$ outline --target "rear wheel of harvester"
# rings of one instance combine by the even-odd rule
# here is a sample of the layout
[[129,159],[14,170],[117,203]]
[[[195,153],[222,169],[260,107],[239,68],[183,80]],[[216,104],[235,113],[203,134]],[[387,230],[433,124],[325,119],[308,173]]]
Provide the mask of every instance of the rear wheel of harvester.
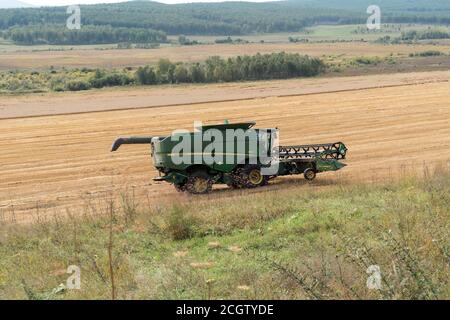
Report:
[[264,176],[261,171],[261,167],[257,165],[248,165],[238,170],[239,185],[246,188],[254,188],[262,186],[267,184],[268,180],[268,177]]
[[211,192],[212,190],[213,183],[213,179],[205,172],[201,171],[196,171],[198,172],[194,172],[189,176],[185,186],[185,190],[190,193],[193,194],[207,194]]
[[311,168],[309,168],[304,171],[304,175],[305,179],[309,181],[313,181],[314,180],[316,176],[316,172]]
[[176,190],[177,191],[181,193],[186,191],[186,185],[184,184],[175,184],[174,186]]
[[232,189],[240,189],[241,187],[241,185],[236,182],[229,182],[231,183],[227,183],[227,186]]

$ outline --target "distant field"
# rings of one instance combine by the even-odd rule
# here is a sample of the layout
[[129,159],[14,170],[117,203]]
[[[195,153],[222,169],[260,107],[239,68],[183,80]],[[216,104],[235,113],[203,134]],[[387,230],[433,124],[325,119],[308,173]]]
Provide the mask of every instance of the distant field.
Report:
[[216,44],[185,47],[176,46],[153,49],[106,50],[102,51],[89,49],[64,51],[18,52],[0,53],[0,70],[33,69],[47,69],[51,67],[60,68],[69,68],[96,67],[107,68],[131,66],[137,66],[155,63],[162,58],[167,58],[173,61],[193,62],[202,61],[211,56],[229,57],[246,54],[251,55],[258,53],[284,52],[306,54],[317,57],[326,57],[333,56],[335,61],[358,56],[371,56],[386,57],[392,54],[403,56],[420,51],[435,50],[450,54],[450,46],[440,45],[389,45],[362,43],[313,43],[309,44],[289,43]]
[[0,53],[26,52],[49,51],[60,51],[83,50],[91,50],[96,49],[100,50],[105,49],[110,49],[117,48],[116,44],[87,45],[80,46],[70,45],[35,45],[31,46],[21,45],[16,45],[6,40],[0,38]]
[[[215,40],[227,38],[223,36],[188,36],[188,39],[198,41],[201,45],[183,46],[178,45],[178,36],[170,36],[168,44],[163,44],[157,49],[117,49],[117,44],[77,46],[73,45],[59,46],[44,45],[28,46],[18,46],[0,38],[0,71],[14,70],[18,69],[35,70],[47,69],[51,67],[60,68],[80,68],[84,67],[93,68],[118,68],[128,66],[137,66],[156,63],[160,58],[167,58],[173,61],[194,62],[201,61],[215,55],[226,57],[246,54],[267,53],[284,51],[292,53],[307,54],[313,56],[331,58],[334,62],[358,56],[372,56],[385,57],[390,55],[403,56],[419,51],[434,50],[450,53],[450,48],[447,41],[434,41],[440,44],[388,45],[376,44],[372,41],[384,36],[398,37],[403,31],[433,29],[450,29],[444,26],[417,25],[413,24],[395,24],[383,26],[382,30],[367,32],[364,25],[322,25],[308,28],[301,32],[260,34],[240,36],[230,36],[234,40],[241,39],[250,43],[232,44],[215,44]],[[299,41],[309,41],[309,43],[289,43],[290,37]],[[345,41],[338,43],[334,41]]]
[[[289,43],[289,37],[301,39],[306,39],[310,42],[335,41],[366,41],[370,42],[387,35],[394,37],[399,37],[402,31],[417,30],[436,29],[449,30],[449,27],[445,26],[414,24],[394,24],[390,25],[384,25],[380,31],[366,31],[364,25],[321,25],[308,28],[300,32],[270,33],[247,35],[229,35],[234,40],[240,39],[254,43]],[[52,51],[89,50],[95,49],[100,50],[117,48],[117,44],[81,45],[35,45],[31,46],[21,45],[16,45],[10,41],[0,38],[0,53],[11,52]],[[197,41],[203,44],[214,44],[216,40],[228,38],[225,36],[197,36],[193,35],[186,38]],[[161,44],[162,47],[178,44],[178,36],[168,36],[169,44]]]

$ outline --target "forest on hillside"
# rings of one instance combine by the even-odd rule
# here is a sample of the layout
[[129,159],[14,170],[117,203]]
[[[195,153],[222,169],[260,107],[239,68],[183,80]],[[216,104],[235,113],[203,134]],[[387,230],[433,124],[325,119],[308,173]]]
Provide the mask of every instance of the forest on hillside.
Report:
[[102,26],[94,26],[90,25],[84,26],[79,30],[70,30],[55,24],[48,24],[50,25],[36,26],[12,27],[2,33],[2,36],[7,39],[11,39],[14,43],[24,45],[37,45],[41,44],[62,45],[104,44],[113,43],[160,43],[168,41],[165,32],[144,28],[129,28],[119,27],[115,28],[108,25]]
[[[3,37],[22,44],[46,43],[53,44],[83,44],[117,42],[123,41],[125,29],[129,29],[127,37],[133,42],[142,43],[165,41],[165,35],[239,35],[257,33],[294,32],[315,24],[347,24],[364,23],[369,15],[365,12],[370,1],[364,0],[326,0],[322,1],[304,0],[285,1],[264,3],[235,2],[219,3],[196,3],[169,5],[148,1],[135,1],[122,3],[90,5],[81,6],[82,25],[88,28],[87,32],[68,31],[64,26],[67,19],[66,7],[56,7],[5,9],[0,10],[0,27]],[[422,1],[392,0],[380,0],[384,23],[409,23],[450,24],[450,2],[439,0]],[[110,29],[124,28],[117,32]]]

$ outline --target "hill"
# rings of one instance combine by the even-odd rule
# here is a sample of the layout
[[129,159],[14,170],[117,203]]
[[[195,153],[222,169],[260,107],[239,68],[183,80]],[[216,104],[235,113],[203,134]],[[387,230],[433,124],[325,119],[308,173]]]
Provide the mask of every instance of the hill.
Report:
[[11,8],[19,8],[32,7],[34,6],[20,1],[14,0],[2,0],[2,1],[0,4],[0,9]]
[[[83,25],[122,27],[129,28],[148,28],[162,31],[168,34],[207,34],[220,35],[281,32],[292,32],[314,24],[339,24],[364,23],[367,18],[366,8],[370,3],[366,0],[349,0],[345,1],[331,0],[320,1],[302,0],[262,3],[236,2],[214,3],[194,3],[170,5],[149,1],[133,1],[124,3],[89,5],[81,6]],[[384,0],[380,1],[385,22],[438,23],[450,23],[450,5],[443,1],[435,0],[427,1],[426,6],[420,1],[395,0],[391,1]],[[37,26],[57,24],[65,24],[67,16],[65,7],[46,7],[42,8],[26,8],[10,10],[0,10],[0,29],[7,29],[11,27]]]
[[[444,10],[450,10],[450,3],[445,0],[430,0],[426,1],[414,0],[377,0],[376,4],[387,11],[405,12],[436,12]],[[342,9],[352,11],[364,11],[369,6],[375,4],[375,1],[367,0],[295,0],[288,0],[288,2],[309,7],[314,7],[336,9]]]

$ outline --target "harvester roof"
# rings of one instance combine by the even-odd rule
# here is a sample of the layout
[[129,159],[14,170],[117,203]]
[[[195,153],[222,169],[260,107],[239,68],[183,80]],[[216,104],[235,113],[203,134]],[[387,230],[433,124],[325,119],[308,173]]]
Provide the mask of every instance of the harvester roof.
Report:
[[211,129],[225,130],[230,129],[236,130],[239,129],[247,130],[251,128],[256,125],[256,122],[248,122],[244,123],[231,123],[233,124],[228,123],[224,124],[208,125],[196,128],[197,130],[204,131]]

